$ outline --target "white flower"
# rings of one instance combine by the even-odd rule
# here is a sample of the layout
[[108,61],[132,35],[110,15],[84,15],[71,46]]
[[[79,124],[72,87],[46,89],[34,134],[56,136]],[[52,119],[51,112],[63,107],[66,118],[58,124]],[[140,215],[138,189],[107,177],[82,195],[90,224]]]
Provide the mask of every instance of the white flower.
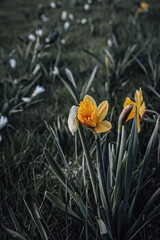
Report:
[[64,44],[66,43],[65,39],[61,39],[61,44],[65,45]]
[[2,136],[0,134],[0,143],[2,140]]
[[24,97],[20,98],[23,99],[21,100],[27,103],[31,101],[32,99],[33,98]]
[[63,11],[61,15],[61,19],[64,20],[66,20],[67,16],[67,11]]
[[0,129],[4,128],[8,122],[8,118],[2,115],[0,118]]
[[50,5],[51,8],[56,8],[56,6],[55,2],[51,2]]
[[48,22],[49,21],[48,16],[47,18],[44,14],[40,16],[42,17],[41,18],[43,22]]
[[41,29],[37,29],[36,31],[36,35],[40,37],[43,35],[43,30]]
[[59,71],[57,67],[55,65],[53,72],[52,71],[53,75],[59,75]]
[[86,18],[82,18],[84,19],[81,19],[81,24],[86,24],[87,23],[87,19]]
[[74,20],[74,17],[72,13],[71,12],[68,16],[70,20]]
[[66,30],[68,30],[70,26],[70,22],[65,22],[64,25],[64,30],[68,31]]
[[89,4],[85,4],[84,6],[84,10],[88,11],[90,7]]
[[13,80],[13,81],[15,85],[18,84],[18,80],[16,79]]
[[109,39],[107,41],[108,46],[111,47],[112,45],[112,41],[113,40]]
[[34,91],[31,96],[32,97],[34,97],[44,92],[45,90],[42,86],[38,85],[37,85],[35,89],[34,90]]
[[74,134],[74,132],[78,129],[79,125],[79,120],[78,122],[77,115],[78,107],[74,105],[75,106],[72,106],[69,113],[68,122],[68,127],[70,131],[72,134],[73,136]]
[[9,61],[11,68],[15,69],[13,68],[15,68],[17,64],[15,59],[13,58],[12,57]]
[[34,42],[36,39],[35,35],[33,34],[29,34],[28,37],[29,40]]
[[89,5],[90,4],[92,3],[92,0],[89,0],[87,1]]

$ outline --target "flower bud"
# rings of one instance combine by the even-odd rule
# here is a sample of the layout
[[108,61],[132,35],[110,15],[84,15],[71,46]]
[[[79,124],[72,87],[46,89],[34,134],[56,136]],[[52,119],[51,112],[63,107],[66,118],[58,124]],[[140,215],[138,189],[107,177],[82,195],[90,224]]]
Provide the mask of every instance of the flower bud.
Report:
[[119,117],[118,126],[118,131],[121,132],[122,124],[123,126],[126,121],[129,115],[132,110],[133,106],[133,104],[129,104],[131,105],[128,105],[124,108]]

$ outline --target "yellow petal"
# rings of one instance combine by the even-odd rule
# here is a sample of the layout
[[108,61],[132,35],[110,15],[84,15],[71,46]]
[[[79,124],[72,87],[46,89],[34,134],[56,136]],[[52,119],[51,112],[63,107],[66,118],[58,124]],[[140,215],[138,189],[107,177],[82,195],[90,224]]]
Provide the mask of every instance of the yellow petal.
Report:
[[126,121],[127,122],[129,120],[134,118],[135,112],[135,107],[137,104],[133,101],[129,99],[131,98],[127,97],[124,103],[123,108],[127,107],[129,105],[133,104],[133,106],[132,110],[129,115]]
[[104,101],[98,106],[97,111],[97,121],[100,122],[104,119],[107,114],[108,110],[108,104],[109,106],[108,101]]
[[139,92],[137,89],[135,95],[135,99],[136,103],[140,106],[142,104],[143,100],[142,91],[140,87]]
[[[90,96],[88,95],[86,95],[83,100],[93,101],[91,102],[94,104],[96,104],[95,100]],[[97,105],[96,106],[97,108]]]
[[98,122],[98,123],[96,127],[94,128],[94,132],[100,133],[109,131],[112,127],[111,123],[110,122],[105,120],[106,121]]
[[144,101],[140,108],[139,112],[142,119],[144,112],[145,114],[146,108]]

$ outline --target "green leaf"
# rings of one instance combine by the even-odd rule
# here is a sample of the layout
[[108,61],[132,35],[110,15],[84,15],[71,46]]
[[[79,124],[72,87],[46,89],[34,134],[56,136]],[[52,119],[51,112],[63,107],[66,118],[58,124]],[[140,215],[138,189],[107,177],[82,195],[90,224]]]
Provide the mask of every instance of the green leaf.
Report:
[[10,205],[7,204],[7,208],[11,217],[13,223],[15,228],[18,233],[22,233],[20,225],[16,218],[14,213]]
[[69,207],[63,202],[51,193],[50,193],[46,191],[45,194],[46,198],[51,202],[53,206],[59,209],[64,212],[67,212],[70,216],[75,218],[79,220],[81,220],[79,216]]
[[[48,149],[44,149],[44,152],[45,156],[51,167],[53,172],[65,188],[67,187],[67,191],[71,194],[73,198],[79,207],[82,213],[85,218],[87,217],[87,218],[88,222],[94,231],[95,229],[92,219],[93,218],[90,214],[89,211],[87,211],[86,210],[86,208],[84,204],[71,183],[69,182],[71,181],[67,180],[67,185],[69,186],[66,186],[66,177],[62,171],[60,167],[53,157],[52,156],[47,150]],[[86,211],[87,215],[86,217]]]
[[63,79],[59,74],[59,77],[67,89],[70,93],[74,100],[75,100],[76,104],[79,104],[79,100],[80,102],[79,98],[78,93],[74,86],[72,82],[66,79]]
[[80,97],[82,100],[87,93],[95,77],[98,67],[99,66],[95,66],[95,68],[94,68],[92,73],[89,79],[89,80],[84,83],[81,91]]
[[85,52],[93,57],[100,63],[104,66],[105,69],[105,66],[104,61],[103,61],[94,54],[87,50],[88,49],[83,49],[84,51]]
[[76,83],[73,76],[72,72],[67,68],[65,68],[65,72],[68,79],[72,84],[76,90],[76,87],[77,89]]
[[128,202],[130,191],[132,179],[134,167],[137,154],[139,140],[138,138],[137,121],[137,112],[135,112],[135,116],[133,122],[131,131],[130,136],[128,150],[128,160],[126,165],[125,180],[125,207],[127,207],[128,203]]
[[[65,188],[66,186],[66,177],[62,171],[60,166],[59,165],[56,161],[48,151],[47,149],[44,149],[44,154],[47,160],[51,167],[53,172],[59,180],[63,185]],[[67,188],[69,192],[70,192],[73,196],[75,191],[76,192],[74,188],[70,182],[71,181],[67,180],[68,187]]]
[[101,236],[108,234],[107,233],[106,225],[104,223],[102,219],[98,218],[97,217],[97,221],[99,226]]
[[151,159],[156,142],[158,133],[159,120],[158,118],[153,132],[148,143],[145,154],[143,161],[143,163],[140,171],[137,187],[136,192],[132,202],[131,206],[129,210],[128,217],[130,221],[131,217],[133,210],[136,198],[139,191],[141,187],[142,182],[146,172],[148,166]]
[[29,207],[26,201],[25,200],[24,198],[24,202],[30,215],[38,230],[40,234],[42,240],[48,240],[48,238],[45,230],[40,220],[41,216],[40,218],[40,213],[36,205],[34,205],[36,204],[32,202],[30,203],[31,205],[31,210]]
[[12,237],[17,238],[20,240],[27,240],[24,236],[17,232],[11,229],[7,228],[3,226],[1,226],[7,234],[11,235]]
[[109,220],[107,213],[102,206],[101,208],[100,206],[100,214],[101,218],[103,221],[106,227],[107,232],[109,235],[111,239],[113,239],[112,232],[112,227],[110,227],[114,224],[113,223],[111,219]]
[[52,127],[46,123],[46,125],[54,140],[55,140],[57,149],[60,154],[62,160],[66,168],[69,169],[69,166],[64,154],[59,142],[59,141]]

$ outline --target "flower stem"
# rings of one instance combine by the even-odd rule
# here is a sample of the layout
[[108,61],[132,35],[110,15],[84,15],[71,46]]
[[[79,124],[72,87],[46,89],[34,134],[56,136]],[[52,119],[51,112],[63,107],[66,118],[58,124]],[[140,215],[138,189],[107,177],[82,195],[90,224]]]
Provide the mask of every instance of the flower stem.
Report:
[[91,159],[88,147],[87,146],[87,142],[84,134],[83,129],[80,123],[79,129],[79,133],[80,137],[84,152],[85,152],[86,160],[87,165],[91,181],[94,195],[96,203],[97,205],[98,197],[97,199],[96,183],[96,177],[95,173]]

